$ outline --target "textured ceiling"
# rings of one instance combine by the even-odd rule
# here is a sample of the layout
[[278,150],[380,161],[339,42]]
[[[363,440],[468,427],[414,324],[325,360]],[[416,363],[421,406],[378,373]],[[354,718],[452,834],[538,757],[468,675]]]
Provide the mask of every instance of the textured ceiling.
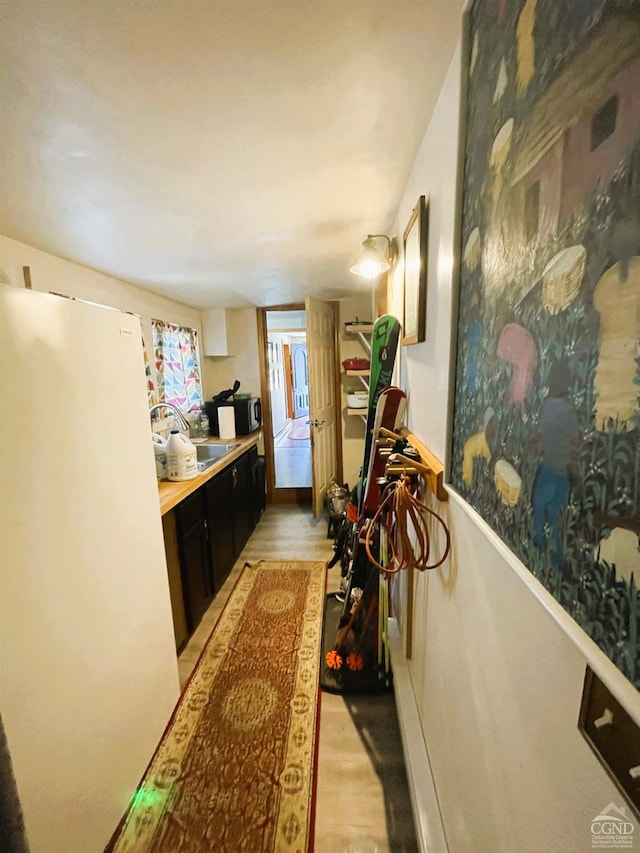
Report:
[[461,0],[200,0],[0,0],[0,151],[0,233],[197,307],[267,305],[300,301],[306,294],[335,299],[364,288],[346,269],[367,233],[388,232],[459,35]]

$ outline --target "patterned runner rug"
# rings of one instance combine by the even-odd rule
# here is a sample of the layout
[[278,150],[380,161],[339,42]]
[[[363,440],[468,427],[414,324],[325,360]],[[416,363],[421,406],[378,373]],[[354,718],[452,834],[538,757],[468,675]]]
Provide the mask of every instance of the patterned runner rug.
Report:
[[254,852],[302,853],[313,848],[313,810],[319,698],[318,684],[326,565],[321,562],[262,562],[246,566],[209,640],[123,822],[107,849],[116,853],[210,853]]

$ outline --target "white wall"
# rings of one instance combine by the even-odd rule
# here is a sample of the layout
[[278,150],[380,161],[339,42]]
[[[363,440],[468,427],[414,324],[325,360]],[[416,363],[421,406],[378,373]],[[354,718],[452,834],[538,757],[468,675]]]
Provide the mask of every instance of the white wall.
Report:
[[[414,739],[407,757],[419,823],[443,820],[449,851],[566,853],[591,850],[590,821],[610,802],[625,803],[576,729],[585,667],[587,660],[636,718],[640,718],[640,695],[468,506],[454,495],[446,505],[434,506],[451,526],[452,555],[443,568],[416,578],[412,659],[407,662],[413,687],[397,694],[400,716],[408,719],[415,703],[436,788],[437,802],[430,800],[425,786],[417,782],[427,758],[420,749],[422,738]],[[453,60],[435,112],[399,206],[395,232],[400,236],[420,193],[429,197],[430,219],[426,342],[403,349],[402,381],[409,394],[409,427],[444,461],[446,450],[454,279],[456,168],[460,81],[458,52]],[[393,312],[401,316],[400,263],[393,281]],[[406,627],[406,612],[398,615]]]
[[243,308],[226,310],[228,345],[233,355],[221,357],[203,357],[202,362],[203,380],[205,399],[209,399],[220,391],[232,387],[236,378],[241,382],[240,393],[247,393],[260,398],[260,376],[257,331],[256,308]]
[[156,295],[121,280],[47,253],[4,236],[0,235],[0,279],[18,287],[24,287],[23,266],[29,266],[33,290],[57,293],[99,303],[141,315],[144,340],[151,364],[153,365],[151,318],[195,328],[201,335],[201,318],[198,310]]
[[293,309],[277,310],[278,309],[267,312],[267,330],[272,331],[292,329],[306,329],[306,311]]

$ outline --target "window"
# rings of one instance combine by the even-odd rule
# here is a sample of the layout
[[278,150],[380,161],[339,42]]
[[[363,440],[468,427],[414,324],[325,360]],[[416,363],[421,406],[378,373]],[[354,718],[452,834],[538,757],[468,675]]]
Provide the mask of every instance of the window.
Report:
[[616,94],[606,102],[594,115],[591,122],[591,151],[593,151],[615,132],[618,109],[618,97]]
[[157,320],[152,320],[154,357],[157,377],[157,391],[160,402],[169,402],[179,407],[184,412],[197,410],[202,406],[203,397],[198,356],[197,335],[196,330],[167,323]]

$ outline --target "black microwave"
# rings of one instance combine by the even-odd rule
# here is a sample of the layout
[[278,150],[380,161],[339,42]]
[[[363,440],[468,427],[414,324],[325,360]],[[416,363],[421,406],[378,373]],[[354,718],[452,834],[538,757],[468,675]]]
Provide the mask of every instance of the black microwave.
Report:
[[262,422],[262,411],[260,398],[250,397],[231,400],[226,400],[219,403],[212,401],[205,402],[205,407],[209,421],[209,433],[213,436],[219,436],[218,408],[223,407],[234,407],[235,431],[237,436],[247,435],[259,428]]

